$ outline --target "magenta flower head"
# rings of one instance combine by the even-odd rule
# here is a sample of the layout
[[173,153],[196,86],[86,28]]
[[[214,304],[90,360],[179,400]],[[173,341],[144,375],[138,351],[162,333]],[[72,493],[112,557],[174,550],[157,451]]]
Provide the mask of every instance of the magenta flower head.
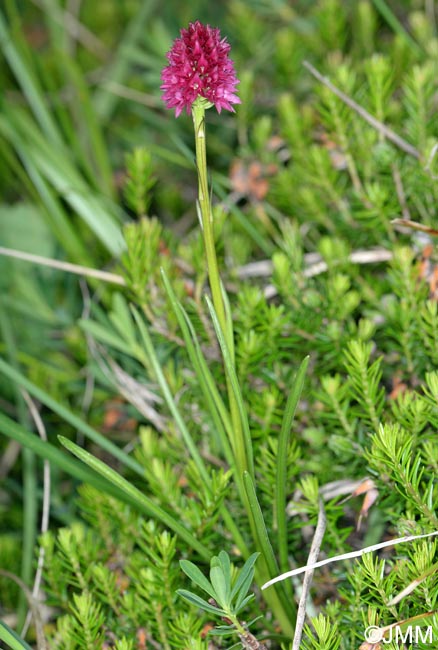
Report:
[[236,77],[233,61],[229,57],[230,46],[226,39],[221,37],[219,29],[204,25],[197,21],[189,24],[188,29],[182,29],[180,38],[176,38],[167,56],[169,63],[163,70],[161,76],[162,81],[163,99],[168,109],[175,108],[177,118],[185,108],[189,114],[193,104],[198,97],[204,98],[208,103],[206,107],[215,106],[219,113],[224,109],[234,112],[233,105],[241,102],[236,95],[235,87],[239,82]]

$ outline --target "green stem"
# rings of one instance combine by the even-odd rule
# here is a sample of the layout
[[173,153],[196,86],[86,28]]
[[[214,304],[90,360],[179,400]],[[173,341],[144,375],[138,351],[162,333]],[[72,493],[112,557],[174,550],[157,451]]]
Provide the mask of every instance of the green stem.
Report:
[[[232,319],[225,292],[221,284],[214,239],[214,227],[208,183],[206,153],[205,110],[208,106],[208,102],[199,96],[192,106],[192,112],[195,134],[197,171],[198,175],[198,214],[201,224],[207,261],[207,268],[212,299],[208,304],[220,345],[224,362],[233,436],[230,442],[235,460],[236,471],[235,478],[238,491],[248,517],[255,544],[262,555],[265,565],[265,575],[274,575],[279,572],[267,534],[266,527],[258,504],[256,514],[245,482],[254,485],[254,470],[249,429],[244,423],[246,417],[235,370],[234,340]],[[282,590],[280,596],[275,592],[265,594],[265,598],[288,636],[293,636],[293,622],[295,618],[295,609],[293,603],[285,603]],[[266,539],[260,531],[265,531]]]
[[278,550],[279,554],[280,568],[282,572],[287,572],[289,565],[289,560],[287,530],[286,503],[287,479],[287,462],[290,439],[290,434],[296,409],[300,398],[309,361],[309,357],[305,357],[299,368],[287,401],[281,428],[278,445],[277,468],[275,494],[275,498]]
[[213,303],[222,331],[227,338],[227,324],[221,284],[215,247],[214,236],[213,218],[210,201],[207,172],[206,149],[205,114],[205,108],[202,102],[195,102],[192,108],[192,114],[194,123],[195,137],[197,170],[198,174],[198,201],[202,222],[202,229],[207,262],[208,273]]
[[[198,203],[206,256],[209,281],[214,309],[233,364],[234,364],[234,345],[232,324],[230,318],[227,318],[227,313],[219,271],[214,238],[214,228],[208,183],[206,152],[205,112],[206,101],[199,97],[192,107],[192,113],[194,125],[198,179]],[[227,371],[226,373],[230,412],[235,438],[231,442],[234,452],[236,451],[236,443],[242,443],[244,439],[242,423],[236,398]],[[253,466],[248,461],[247,452],[243,456],[239,454],[240,475],[245,471],[249,471],[253,476]]]

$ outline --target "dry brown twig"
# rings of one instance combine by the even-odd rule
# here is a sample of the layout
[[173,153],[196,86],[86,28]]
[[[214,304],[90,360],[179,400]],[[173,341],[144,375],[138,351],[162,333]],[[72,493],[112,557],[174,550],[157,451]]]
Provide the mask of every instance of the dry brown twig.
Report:
[[431,150],[426,164],[424,170],[429,173],[431,177],[434,181],[438,179],[438,175],[432,173],[431,168],[433,162],[436,155],[438,151],[438,143],[436,143]]
[[267,650],[267,646],[263,643],[259,641],[256,637],[249,632],[244,635],[239,634],[239,638],[241,642],[243,650]]
[[282,574],[270,580],[263,585],[262,586],[262,590],[266,589],[274,584],[283,580],[300,574],[305,572],[309,569],[314,569],[333,563],[361,557],[362,555],[400,544],[422,539],[433,537],[438,535],[438,531],[432,531],[434,532],[423,534],[406,536],[390,540],[357,550],[336,556],[330,557],[312,564],[297,568]]
[[402,219],[398,218],[393,220],[390,222],[394,225],[400,226],[429,234],[429,235],[438,236],[438,230],[426,225],[413,221],[409,219]]
[[88,277],[123,286],[126,286],[126,282],[122,276],[116,274],[66,262],[62,262],[57,260],[17,250],[4,247],[0,247],[0,255],[39,265],[48,267],[82,276]]
[[25,595],[32,613],[34,620],[36,636],[36,640],[37,650],[49,650],[48,644],[44,634],[44,629],[41,611],[41,604],[35,599],[27,586],[19,577],[8,571],[0,568],[0,575],[10,579],[16,583],[21,589]]
[[320,550],[326,527],[326,518],[325,511],[322,499],[320,497],[319,502],[319,511],[317,524],[311,546],[308,558],[308,567],[305,572],[299,604],[297,613],[297,617],[293,642],[292,646],[292,650],[299,650],[306,616],[306,607],[314,572],[312,566],[317,560]]
[[[351,263],[360,264],[369,264],[386,262],[392,259],[393,253],[387,249],[379,248],[380,249],[362,250],[353,251],[348,259]],[[273,266],[270,260],[262,261],[246,265],[237,269],[237,273],[240,278],[249,277],[267,277],[273,274]],[[328,264],[317,254],[312,253],[305,256],[305,263],[311,258],[314,262],[306,266],[302,272],[303,278],[310,278],[325,272],[328,270]],[[276,296],[278,292],[274,285],[268,284],[264,289],[264,295],[268,300]]]
[[392,167],[392,173],[397,195],[403,218],[409,220],[410,220],[410,213],[407,202],[402,179],[399,168],[394,164]]
[[419,160],[421,156],[420,152],[412,145],[405,140],[386,125],[378,120],[361,106],[334,85],[328,78],[323,75],[312,65],[308,61],[304,61],[303,65],[317,80],[328,88],[340,99],[373,127],[382,135],[405,152]]
[[102,346],[90,335],[87,341],[90,354],[97,364],[104,375],[124,398],[137,409],[137,411],[153,424],[157,430],[163,432],[167,426],[165,418],[157,412],[153,405],[162,403],[162,398],[146,386],[124,371],[111,357],[103,346]]
[[[43,467],[43,500],[41,524],[41,533],[43,534],[48,531],[50,508],[50,496],[51,474],[49,461],[44,460]],[[26,403],[38,433],[42,440],[47,442],[47,435],[45,427],[39,412],[34,402],[26,390],[22,390],[21,393]],[[31,595],[35,602],[38,603],[45,557],[45,551],[43,546],[40,546],[38,556],[37,568]],[[39,623],[35,618],[35,608],[31,606],[31,601],[29,601],[30,607],[21,634],[24,638],[31,622],[33,616],[36,629]]]
[[[374,249],[353,251],[348,259],[351,263],[364,264],[379,263],[391,260],[393,256],[392,252],[383,248],[378,248]],[[249,263],[236,269],[236,274],[239,279],[243,279],[255,277],[270,277],[273,272],[273,265],[271,260],[262,260]],[[323,260],[320,254],[311,252],[304,255],[304,263],[305,267],[303,271],[304,277],[312,277],[324,272],[329,268]]]

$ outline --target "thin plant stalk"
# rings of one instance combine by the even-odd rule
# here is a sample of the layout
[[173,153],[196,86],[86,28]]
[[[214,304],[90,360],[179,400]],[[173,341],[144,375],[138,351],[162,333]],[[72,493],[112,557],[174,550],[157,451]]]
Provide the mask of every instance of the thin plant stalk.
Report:
[[293,386],[288,398],[283,418],[278,445],[275,500],[277,531],[280,570],[286,571],[289,565],[288,560],[287,525],[286,512],[286,489],[287,467],[287,455],[290,437],[290,432],[296,409],[302,390],[305,376],[310,358],[306,357],[301,364],[295,377]]
[[194,125],[196,153],[196,160],[198,176],[198,202],[201,218],[201,224],[207,261],[208,274],[213,303],[217,314],[220,325],[225,336],[228,329],[226,321],[225,308],[222,294],[222,290],[214,239],[214,229],[207,175],[206,145],[205,112],[204,101],[196,101],[192,108],[192,113]]
[[[194,125],[196,152],[196,160],[198,176],[198,203],[206,256],[209,281],[214,309],[231,357],[232,362],[234,365],[234,344],[231,324],[227,319],[222,285],[219,272],[214,237],[214,227],[208,183],[206,153],[205,107],[206,101],[199,97],[192,107],[192,113]],[[235,437],[236,441],[231,441],[233,448],[245,449],[243,428],[237,402],[228,372],[226,372],[230,412]],[[239,454],[239,465],[238,470],[241,477],[244,471],[249,471],[253,476],[253,470],[246,453]]]
[[[226,305],[224,293],[220,277],[214,238],[214,228],[208,183],[206,155],[205,102],[201,97],[191,106],[195,132],[196,157],[198,176],[198,203],[205,248],[209,281],[212,297],[212,303],[208,302],[211,314],[220,343],[224,361],[231,419],[234,435],[231,445],[236,456],[235,463],[237,471],[236,484],[250,523],[256,545],[262,554],[264,562],[270,574],[275,573],[272,551],[267,558],[267,546],[270,545],[269,539],[266,544],[261,543],[262,536],[261,527],[266,532],[260,509],[258,509],[259,521],[255,515],[254,508],[248,493],[244,478],[253,485],[254,477],[251,442],[248,430],[245,434],[242,409],[245,409],[242,402],[239,409],[238,392],[239,388],[234,366],[235,362],[232,320]],[[282,593],[274,596],[269,603],[285,631],[292,636],[295,611],[293,603],[288,604]],[[264,526],[260,527],[260,516]]]

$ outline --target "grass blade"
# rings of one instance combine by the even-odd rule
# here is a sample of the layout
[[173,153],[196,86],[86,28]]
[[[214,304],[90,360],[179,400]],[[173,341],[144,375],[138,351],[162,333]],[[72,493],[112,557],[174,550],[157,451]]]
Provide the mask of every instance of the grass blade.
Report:
[[418,44],[406,30],[402,24],[384,0],[372,0],[375,7],[389,26],[390,26],[394,33],[399,35],[409,46],[416,55],[422,55],[422,49]]
[[211,300],[207,296],[206,299],[218,340],[221,348],[226,372],[230,382],[234,395],[242,425],[242,439],[237,439],[230,441],[235,444],[238,466],[241,475],[247,469],[253,477],[254,475],[254,466],[251,437],[247,415],[236,372],[232,360],[231,354],[228,347]]
[[172,395],[160,364],[157,357],[147,328],[143,320],[137,311],[133,309],[133,314],[139,330],[147,355],[152,366],[163,395],[170,411],[183,438],[189,452],[196,466],[206,485],[210,485],[210,479],[205,464],[191,435],[179,411],[175,401]]
[[100,181],[99,186],[102,190],[104,194],[110,197],[114,195],[111,164],[108,155],[108,150],[104,140],[100,123],[92,105],[88,87],[84,79],[79,67],[73,59],[60,52],[60,61],[74,88],[77,96],[80,100],[77,107],[78,113],[80,110],[79,122],[80,128],[84,130],[83,139],[89,143],[86,152],[94,163],[94,167]]
[[57,414],[76,429],[80,431],[88,438],[97,444],[126,466],[140,476],[144,476],[144,469],[138,462],[120,449],[113,443],[104,436],[95,430],[78,416],[73,413],[50,396],[41,388],[35,385],[22,374],[0,358],[0,372],[13,381],[27,390],[30,394],[36,398]]
[[208,549],[195,538],[181,523],[144,495],[133,485],[114,470],[104,463],[66,438],[59,436],[60,443],[73,454],[96,472],[102,476],[109,482],[116,486],[122,492],[126,494],[132,504],[135,504],[141,512],[160,521],[174,532],[204,559],[209,560],[210,556]]
[[[37,518],[38,504],[37,481],[35,455],[29,448],[23,448],[22,453],[22,475],[23,497],[22,539],[23,539],[21,558],[21,579],[26,584],[30,584],[33,575],[34,549],[37,533]],[[18,364],[17,357],[18,353],[14,331],[6,309],[0,303],[0,327],[6,347],[11,366],[18,370]],[[25,428],[28,424],[28,413],[23,396],[18,386],[14,385],[15,400],[20,424]],[[17,611],[17,625],[20,630],[25,621],[27,607],[24,594],[21,590]]]
[[188,531],[176,520],[145,496],[135,487],[104,463],[62,436],[59,437],[62,444],[83,462],[79,463],[49,443],[42,440],[37,436],[29,432],[12,420],[0,413],[0,432],[15,440],[41,457],[56,465],[69,474],[81,481],[91,484],[97,489],[129,504],[147,516],[151,516],[161,521],[183,539],[207,561],[210,557],[208,550]]
[[[211,492],[211,480],[206,468],[204,461],[200,455],[190,433],[187,428],[174,400],[161,367],[155,353],[149,334],[145,325],[139,314],[133,309],[134,317],[139,327],[148,357],[151,363],[166,402],[179,429],[186,445],[207,487]],[[223,504],[220,510],[228,529],[232,535],[236,544],[244,556],[248,556],[248,550],[244,540],[230,512],[229,512]],[[137,357],[141,360],[141,354]]]
[[288,566],[287,521],[286,516],[286,504],[287,454],[289,443],[289,437],[297,405],[300,398],[309,361],[309,357],[306,357],[302,362],[294,379],[293,386],[289,394],[282,422],[278,445],[275,499],[275,504],[277,520],[277,531],[278,547],[280,567],[283,572],[287,570]]
[[0,46],[6,59],[20,86],[40,126],[45,134],[53,142],[61,146],[61,139],[56,127],[48,110],[41,91],[38,87],[36,80],[27,65],[14,41],[5,21],[2,13],[0,11]]
[[168,279],[162,269],[162,275],[165,287],[182,333],[193,368],[195,371],[215,427],[219,434],[220,442],[228,464],[232,467],[234,466],[234,460],[231,448],[229,442],[232,436],[232,429],[228,413],[224,403],[220,395],[204,357],[193,325],[186,311],[178,300]]
[[[260,551],[269,575],[277,576],[278,566],[269,537],[252,478],[248,472],[244,472],[243,479],[247,497],[250,506],[252,521],[252,529],[256,539],[257,547]],[[296,618],[296,610],[293,602],[286,595],[284,589],[277,591],[276,597],[281,603],[280,607],[274,607],[277,615],[282,618],[282,627],[285,632],[293,634],[293,625]]]
[[32,650],[31,646],[30,646],[22,639],[4,622],[0,620],[0,640],[6,643],[10,646],[11,650]]
[[0,130],[5,138],[15,150],[34,187],[33,190],[39,197],[41,202],[45,208],[45,214],[50,227],[59,243],[71,258],[77,262],[87,265],[93,264],[93,259],[85,248],[70,222],[68,217],[60,202],[54,195],[48,184],[34,164],[27,155],[26,150],[26,146],[16,129],[13,128],[9,120],[3,119],[0,115]]
[[7,119],[21,139],[23,153],[43,176],[56,190],[60,195],[99,239],[110,253],[117,256],[125,249],[125,242],[118,224],[119,218],[119,211],[113,202],[99,195],[94,188],[89,185],[78,170],[71,162],[68,156],[59,151],[59,147],[46,140],[26,113],[14,107],[13,109],[6,106],[4,110]]
[[[73,459],[51,444],[42,440],[36,435],[28,431],[20,425],[6,416],[0,413],[0,432],[4,435],[18,442],[25,448],[30,450],[40,457],[47,460],[78,480],[89,483],[100,490],[106,490],[112,486],[78,462]],[[113,496],[119,496],[112,490]]]
[[157,3],[157,0],[150,0],[140,4],[131,21],[127,27],[117,50],[114,54],[112,63],[108,68],[103,80],[101,88],[96,91],[93,101],[96,112],[100,117],[104,123],[108,122],[119,100],[118,96],[106,90],[105,85],[109,81],[119,83],[123,83],[130,66],[130,62],[127,53],[129,48],[134,48],[137,42],[142,39],[147,31],[146,24]]
[[[239,225],[254,243],[258,245],[265,255],[270,258],[275,250],[275,246],[270,242],[268,238],[263,236],[254,225],[240,209],[234,203],[230,203],[229,210],[238,223]],[[226,202],[228,192],[221,188],[219,184],[215,184],[215,192],[222,201]]]
[[252,517],[254,524],[254,530],[257,540],[257,545],[266,563],[269,573],[273,575],[278,575],[278,567],[277,563],[267,530],[260,505],[257,497],[254,483],[248,472],[244,472],[243,479],[248,500],[251,510]]

